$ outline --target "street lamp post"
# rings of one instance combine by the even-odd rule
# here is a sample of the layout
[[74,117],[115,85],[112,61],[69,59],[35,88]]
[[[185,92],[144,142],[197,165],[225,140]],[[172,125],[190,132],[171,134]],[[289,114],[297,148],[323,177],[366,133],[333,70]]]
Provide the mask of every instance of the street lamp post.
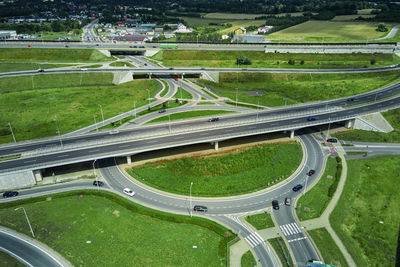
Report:
[[98,104],[98,105],[100,108],[101,113],[102,117],[102,123],[104,127],[104,117],[102,108],[101,104]]
[[146,89],[148,93],[148,108],[150,105],[150,94],[149,89]]
[[193,182],[191,182],[190,187],[190,217],[192,217],[192,200],[191,193]]
[[236,106],[237,108],[238,96],[238,88],[236,88]]
[[97,160],[96,158],[93,162],[93,170],[96,181],[96,185],[98,190],[99,190],[99,185],[97,176],[95,170],[95,163]]
[[16,211],[19,209],[23,209],[26,219],[30,228],[30,230],[32,234],[33,238],[35,238],[35,236],[29,220],[29,219],[25,210],[24,207],[20,207],[13,209]]
[[92,115],[94,116],[94,122],[96,127],[96,131],[98,131],[98,126],[96,120],[96,115]]
[[12,123],[8,122],[9,127],[14,141],[15,144],[16,142],[15,136],[12,129],[11,124]]
[[329,138],[330,135],[329,134],[331,122],[330,120],[332,119],[328,118],[329,122],[328,126],[327,137]]

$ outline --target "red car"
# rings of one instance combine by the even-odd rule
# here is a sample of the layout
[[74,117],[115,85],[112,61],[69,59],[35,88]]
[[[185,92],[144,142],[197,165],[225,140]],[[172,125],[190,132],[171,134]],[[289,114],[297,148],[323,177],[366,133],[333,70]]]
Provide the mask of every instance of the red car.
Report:
[[175,81],[178,81],[178,78],[174,78]]
[[33,47],[30,45],[28,45],[28,47]]

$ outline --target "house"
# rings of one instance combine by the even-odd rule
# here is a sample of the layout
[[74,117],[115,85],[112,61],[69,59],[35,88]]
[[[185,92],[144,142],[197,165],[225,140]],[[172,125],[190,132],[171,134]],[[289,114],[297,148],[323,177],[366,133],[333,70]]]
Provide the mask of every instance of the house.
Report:
[[229,38],[229,36],[227,35],[223,35],[221,36],[222,40],[225,40]]
[[181,23],[180,23],[177,25],[177,29],[173,32],[178,33],[188,33],[192,32],[192,29],[188,28],[188,27]]
[[238,27],[235,31],[234,29],[234,34],[237,35],[242,34],[246,34],[246,29],[242,27],[239,28]]
[[15,40],[17,36],[17,35],[16,31],[0,31],[0,40]]
[[264,34],[270,31],[273,27],[274,26],[262,26],[264,27],[259,27],[258,29],[258,33],[262,33]]

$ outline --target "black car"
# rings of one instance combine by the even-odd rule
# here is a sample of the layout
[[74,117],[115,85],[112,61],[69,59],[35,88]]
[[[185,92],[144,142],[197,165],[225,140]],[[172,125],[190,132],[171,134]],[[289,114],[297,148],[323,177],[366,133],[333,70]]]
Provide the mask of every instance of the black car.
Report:
[[309,117],[308,116],[307,121],[314,121],[318,118],[314,117]]
[[196,204],[193,208],[194,211],[205,212],[207,212],[208,208],[205,206],[197,205]]
[[316,171],[312,169],[310,170],[309,170],[307,174],[308,176],[312,176],[315,172]]
[[272,203],[273,209],[278,210],[279,210],[279,202],[277,200],[273,200]]
[[101,181],[94,181],[93,184],[95,186],[102,186],[105,184]]
[[169,70],[173,70],[175,68],[171,67],[170,66]]
[[333,143],[337,143],[338,141],[338,140],[334,138],[331,138],[327,139],[327,142]]
[[296,192],[303,188],[304,187],[300,184],[296,185],[295,188],[294,186],[292,190],[295,192]]
[[14,197],[14,196],[18,196],[19,193],[16,191],[7,191],[3,193],[3,198]]
[[347,102],[353,102],[354,100],[354,98],[349,98],[348,97]]
[[214,122],[219,121],[219,118],[215,117],[217,118],[211,118],[207,121],[210,122]]
[[38,72],[44,72],[44,70],[42,69],[38,69]]
[[160,110],[159,109],[158,113],[165,113],[167,111],[164,109]]

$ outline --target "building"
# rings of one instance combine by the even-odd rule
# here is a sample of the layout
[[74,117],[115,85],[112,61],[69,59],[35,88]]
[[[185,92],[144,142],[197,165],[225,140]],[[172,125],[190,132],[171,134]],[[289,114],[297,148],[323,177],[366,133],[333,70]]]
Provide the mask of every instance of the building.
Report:
[[117,36],[112,39],[115,41],[119,41],[136,42],[144,42],[149,39],[146,35],[136,34],[126,34],[122,36]]
[[242,27],[239,28],[238,27],[235,31],[234,29],[234,34],[237,35],[242,35],[246,34],[246,29]]
[[264,27],[259,27],[258,29],[258,33],[262,33],[264,34],[270,31],[273,27],[274,26],[262,26]]
[[17,39],[17,35],[16,31],[0,31],[0,40],[13,40]]
[[181,23],[177,25],[177,29],[173,32],[178,33],[188,33],[192,32],[192,29],[188,28],[188,27]]
[[137,26],[136,29],[137,32],[151,32],[155,29],[156,25],[157,24],[141,24]]

